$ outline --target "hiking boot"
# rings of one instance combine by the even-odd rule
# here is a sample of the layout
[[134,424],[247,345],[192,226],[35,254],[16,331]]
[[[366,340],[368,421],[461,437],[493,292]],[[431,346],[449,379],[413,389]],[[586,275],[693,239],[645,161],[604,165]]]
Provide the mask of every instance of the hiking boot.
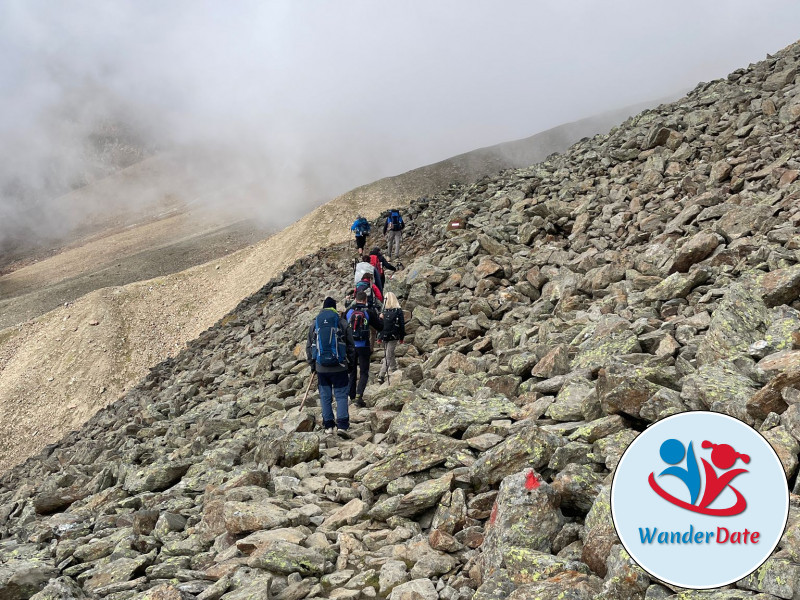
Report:
[[334,427],[329,427],[324,429],[324,433],[327,435],[333,435],[334,433]]
[[383,384],[384,383],[386,378],[385,375],[380,375],[379,377],[378,375],[377,381],[381,384]]
[[336,430],[336,434],[340,437],[347,439],[352,439],[352,435],[350,433],[347,429],[343,429],[337,428]]
[[354,401],[355,406],[359,408],[364,408],[367,406],[366,405],[363,399],[363,395],[357,395]]

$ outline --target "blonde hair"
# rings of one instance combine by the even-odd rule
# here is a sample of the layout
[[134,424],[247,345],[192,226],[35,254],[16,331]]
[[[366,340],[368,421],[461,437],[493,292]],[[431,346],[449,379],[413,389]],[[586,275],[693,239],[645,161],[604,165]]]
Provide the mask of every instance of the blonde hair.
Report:
[[391,292],[387,292],[384,305],[384,309],[397,309],[401,308],[398,300],[395,294]]

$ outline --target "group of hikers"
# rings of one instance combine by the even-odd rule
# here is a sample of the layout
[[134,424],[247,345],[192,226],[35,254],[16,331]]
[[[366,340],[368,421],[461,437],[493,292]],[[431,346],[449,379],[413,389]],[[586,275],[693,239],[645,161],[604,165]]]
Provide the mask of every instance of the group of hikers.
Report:
[[[366,406],[363,396],[368,382],[372,351],[378,343],[384,346],[384,357],[377,380],[382,384],[397,368],[395,355],[397,343],[403,343],[405,336],[405,319],[397,297],[386,289],[386,273],[403,267],[399,260],[402,234],[405,224],[399,211],[393,208],[386,218],[383,230],[388,245],[387,252],[389,260],[384,257],[379,247],[374,247],[365,258],[364,251],[372,227],[367,219],[358,215],[351,228],[355,236],[358,258],[354,266],[354,292],[341,313],[337,309],[337,300],[329,296],[324,299],[322,309],[309,328],[306,347],[307,361],[317,378],[323,419],[322,426],[326,434],[338,433],[346,436],[349,428],[349,400],[359,407]],[[390,263],[394,258],[398,259],[397,266]],[[333,407],[334,400],[336,405],[335,417]]]

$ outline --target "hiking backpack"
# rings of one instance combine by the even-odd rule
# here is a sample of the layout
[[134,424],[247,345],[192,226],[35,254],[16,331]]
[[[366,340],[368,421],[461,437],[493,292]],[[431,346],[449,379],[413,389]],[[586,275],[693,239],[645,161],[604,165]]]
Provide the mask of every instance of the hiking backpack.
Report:
[[390,229],[396,231],[400,231],[404,229],[404,221],[398,210],[392,210],[389,215]]
[[369,257],[369,261],[371,265],[375,268],[375,270],[378,274],[382,276],[384,272],[382,264],[379,257],[371,254]]
[[312,345],[312,356],[320,366],[330,367],[346,366],[346,344],[339,329],[339,314],[332,310],[323,310],[315,319],[315,339]]
[[368,234],[370,230],[370,225],[366,218],[362,217],[362,218],[356,220],[354,223],[352,228],[356,236],[364,236]]
[[368,312],[366,308],[362,307],[353,308],[348,320],[348,325],[353,333],[353,337],[355,341],[366,341],[370,339]]
[[403,316],[402,309],[397,308],[385,310],[383,330],[380,335],[380,339],[385,341],[392,340],[396,340],[401,338],[403,333]]
[[374,308],[374,296],[372,288],[371,283],[367,281],[360,281],[356,284],[354,292],[353,299],[359,291],[365,292],[367,296],[367,306],[370,308]]

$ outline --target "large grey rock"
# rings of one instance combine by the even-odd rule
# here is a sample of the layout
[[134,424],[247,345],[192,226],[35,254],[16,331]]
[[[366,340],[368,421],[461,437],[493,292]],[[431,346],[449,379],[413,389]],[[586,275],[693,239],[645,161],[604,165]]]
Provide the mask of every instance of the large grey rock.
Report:
[[437,433],[451,436],[460,431],[464,431],[469,425],[489,423],[494,420],[507,418],[517,410],[516,405],[503,398],[478,399],[466,397],[458,398],[443,396],[435,394],[424,393],[417,396],[410,402],[404,405],[399,415],[394,418],[387,433],[394,439],[403,439],[417,432]]
[[316,550],[307,548],[286,541],[275,541],[261,549],[257,555],[250,558],[248,562],[250,566],[265,570],[270,572],[287,574],[298,573],[303,576],[319,576],[325,573],[325,557]]
[[[50,579],[58,576],[58,572],[54,565],[48,564],[42,561],[24,560],[19,560],[9,557],[0,567],[0,600],[26,600],[44,588]],[[58,588],[72,589],[71,585],[66,583]]]
[[479,486],[492,485],[499,482],[505,477],[526,468],[539,469],[547,464],[556,448],[564,443],[562,438],[538,427],[533,422],[523,427],[516,433],[510,436],[503,442],[482,455],[469,470],[472,480]]
[[713,312],[711,324],[700,344],[697,353],[697,361],[700,366],[721,359],[733,360],[737,355],[746,354],[748,347],[761,338],[768,322],[767,307],[751,285],[733,284],[728,288],[718,308]]
[[389,454],[383,459],[371,465],[361,472],[357,477],[371,490],[379,489],[398,477],[427,469],[443,462],[457,450],[467,447],[466,443],[452,438],[437,434],[415,433],[394,446]]
[[438,600],[439,597],[435,587],[429,579],[418,579],[398,585],[394,588],[389,596],[389,600]]
[[172,462],[158,463],[141,467],[134,466],[130,468],[125,479],[124,489],[133,494],[165,490],[178,482],[189,469],[191,461],[176,461]]
[[553,541],[563,525],[565,520],[559,509],[560,499],[558,493],[533,470],[526,470],[507,477],[503,481],[489,521],[483,546],[484,578],[501,569],[507,569],[513,579],[522,573],[543,572],[552,567],[552,561],[548,557]]

